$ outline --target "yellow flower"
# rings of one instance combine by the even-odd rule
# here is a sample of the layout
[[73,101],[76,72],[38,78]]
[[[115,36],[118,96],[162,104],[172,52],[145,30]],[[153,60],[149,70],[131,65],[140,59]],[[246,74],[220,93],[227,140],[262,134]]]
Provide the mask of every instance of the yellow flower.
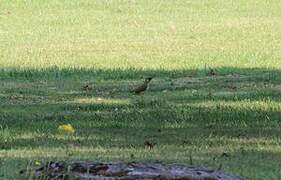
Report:
[[35,161],[34,164],[38,166],[42,164],[41,163],[40,161]]
[[62,124],[64,125],[60,125],[58,128],[58,130],[69,133],[74,133],[75,131],[75,130],[71,124]]

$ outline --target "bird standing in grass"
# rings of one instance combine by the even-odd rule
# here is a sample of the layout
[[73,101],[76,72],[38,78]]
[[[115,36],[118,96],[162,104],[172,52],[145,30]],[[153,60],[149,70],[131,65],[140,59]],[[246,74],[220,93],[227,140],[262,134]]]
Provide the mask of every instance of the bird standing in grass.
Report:
[[152,79],[152,77],[147,77],[149,78],[145,78],[145,80],[143,84],[132,91],[133,93],[138,94],[139,94],[145,91],[146,89],[147,91],[148,85]]

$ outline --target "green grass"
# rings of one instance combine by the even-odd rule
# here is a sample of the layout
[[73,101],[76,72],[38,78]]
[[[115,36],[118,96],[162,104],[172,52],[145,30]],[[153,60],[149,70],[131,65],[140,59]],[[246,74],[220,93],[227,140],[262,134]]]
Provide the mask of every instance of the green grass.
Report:
[[[242,175],[251,179],[281,179],[280,165],[281,155],[280,117],[281,113],[281,41],[281,4],[278,0],[266,1],[259,0],[237,1],[212,0],[136,1],[114,0],[102,1],[82,0],[78,1],[60,0],[45,1],[41,0],[5,0],[0,3],[0,179],[17,179],[19,170],[31,166],[34,160],[46,161],[51,160],[75,160],[79,159],[111,161],[116,160],[135,161],[158,160],[169,163],[177,162],[189,164],[191,156],[195,165],[202,165],[214,168],[221,166],[224,170]],[[150,88],[144,95],[136,96],[128,92],[147,76],[155,76]],[[69,123],[75,127],[76,132],[70,136],[58,133],[58,125]],[[144,146],[145,140],[157,143],[153,150]],[[80,89],[86,84],[91,84],[93,89],[86,92]],[[209,76],[210,68],[215,68],[216,76]],[[226,152],[230,157],[222,156]]]

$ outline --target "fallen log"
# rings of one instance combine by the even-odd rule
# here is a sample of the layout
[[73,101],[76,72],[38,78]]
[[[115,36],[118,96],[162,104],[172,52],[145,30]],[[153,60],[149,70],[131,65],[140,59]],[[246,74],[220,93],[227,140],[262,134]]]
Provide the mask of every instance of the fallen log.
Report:
[[177,180],[242,180],[243,178],[239,176],[232,174],[224,172],[221,170],[211,170],[205,167],[200,167],[178,164],[149,163],[133,162],[125,163],[127,162],[114,162],[110,163],[92,162],[74,162],[70,163],[62,162],[48,162],[47,164],[39,168],[35,169],[33,175],[35,179],[73,179],[77,180],[84,179],[107,180],[115,180],[113,179],[121,180],[134,179],[157,180],[168,180],[172,179]]

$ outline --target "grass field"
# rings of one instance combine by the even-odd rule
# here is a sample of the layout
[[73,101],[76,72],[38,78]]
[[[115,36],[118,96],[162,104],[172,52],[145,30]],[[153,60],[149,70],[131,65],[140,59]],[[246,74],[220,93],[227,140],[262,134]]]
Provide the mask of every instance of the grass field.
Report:
[[[109,161],[116,160],[135,161],[158,160],[165,162],[191,163],[216,168],[221,166],[223,170],[239,174],[250,179],[281,179],[281,118],[281,2],[277,0],[266,1],[262,0],[175,0],[171,1],[155,0],[48,0],[5,0],[0,2],[0,179],[19,179],[19,170],[33,165],[35,161],[87,159]],[[148,91],[141,96],[131,95],[130,90],[142,82],[143,78],[149,76],[155,76]],[[58,131],[58,126],[69,123],[77,130],[71,135],[63,134]],[[143,144],[147,141],[157,143],[151,150]],[[83,92],[82,87],[88,83],[93,89]]]

